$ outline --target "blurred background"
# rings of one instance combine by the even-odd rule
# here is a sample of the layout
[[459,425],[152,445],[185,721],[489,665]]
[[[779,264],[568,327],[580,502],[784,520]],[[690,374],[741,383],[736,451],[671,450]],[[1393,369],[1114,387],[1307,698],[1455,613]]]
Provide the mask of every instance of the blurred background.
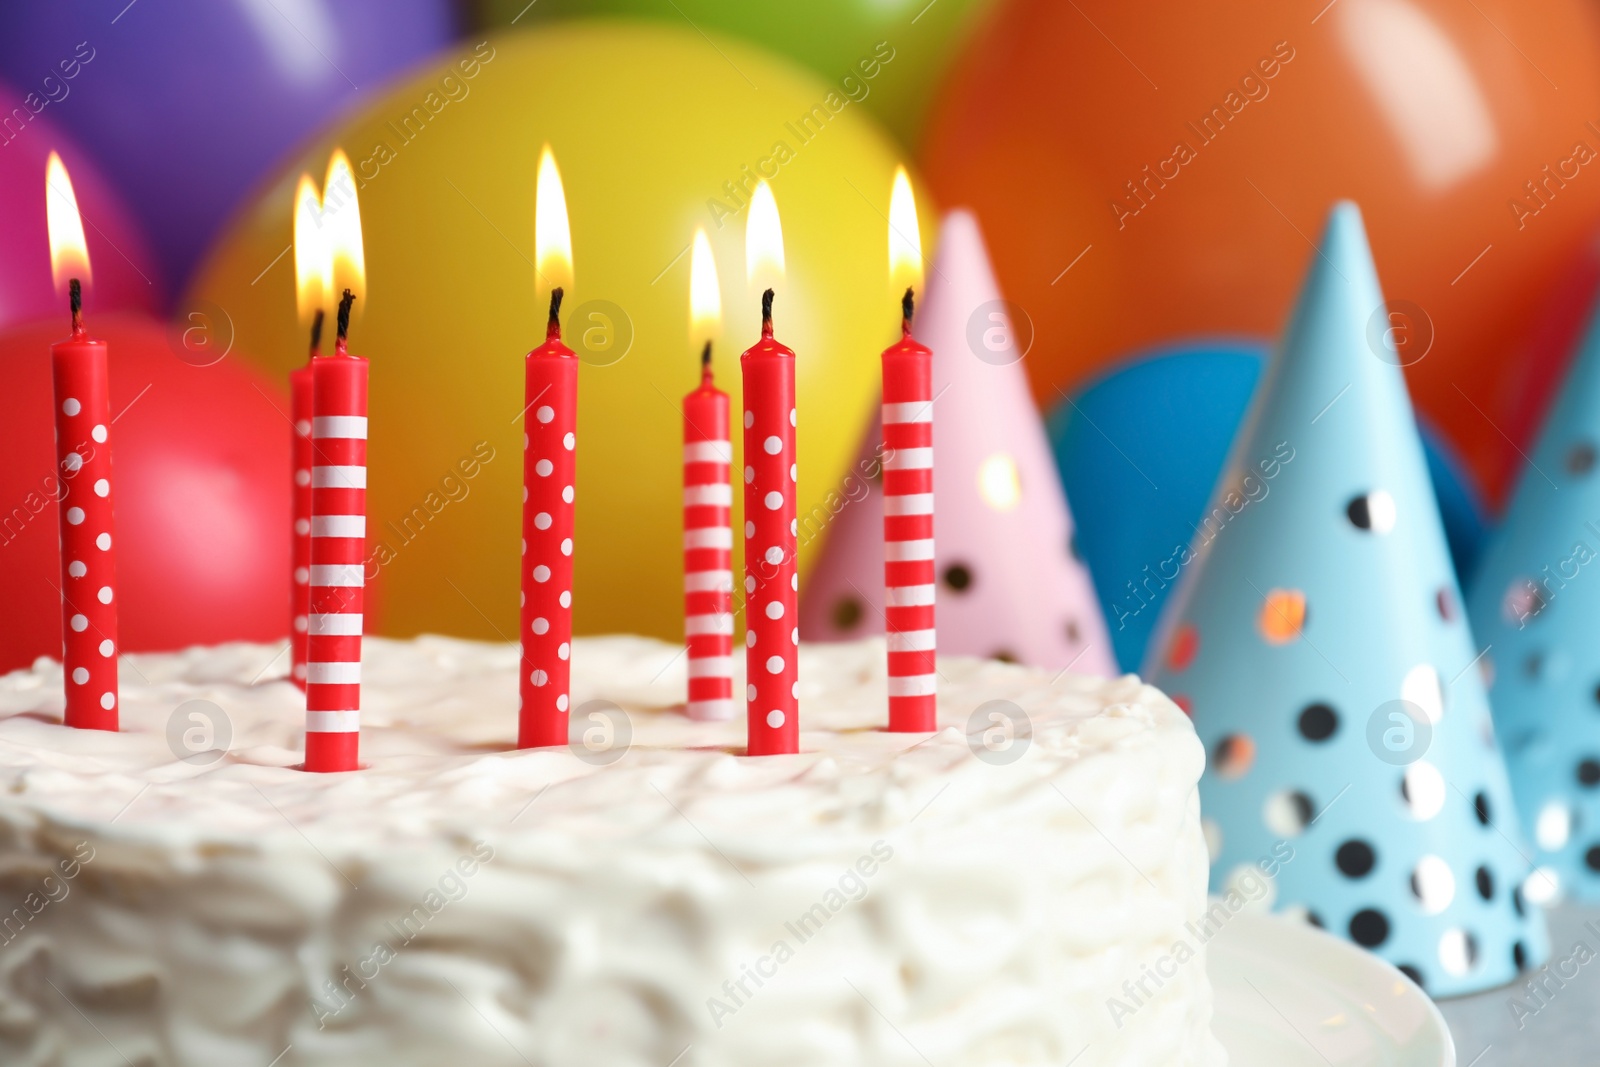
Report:
[[[188,502],[183,523],[155,496],[125,497],[128,648],[280,635],[287,485],[262,476],[283,451],[283,375],[304,356],[303,326],[295,315],[289,196],[302,171],[320,179],[333,147],[349,152],[358,176],[371,282],[356,343],[376,358],[373,505],[390,542],[375,583],[382,632],[505,636],[514,626],[516,462],[488,463],[476,483],[441,484],[465,454],[514,446],[515,355],[535,342],[530,280],[532,159],[544,141],[555,143],[575,215],[578,293],[611,350],[585,365],[585,404],[607,428],[583,462],[579,629],[676,634],[675,471],[609,427],[675,433],[672,403],[688,386],[684,250],[695,225],[707,226],[722,264],[730,358],[752,327],[735,220],[757,168],[791,207],[792,339],[812,347],[800,388],[820,416],[808,430],[802,504],[826,497],[855,453],[873,400],[870,357],[894,329],[877,282],[888,167],[912,165],[932,256],[939,212],[970,208],[984,231],[1000,288],[1032,331],[1024,366],[1077,517],[1076,546],[1104,602],[1193,527],[1284,318],[1327,205],[1346,196],[1362,206],[1416,406],[1456,563],[1466,578],[1575,346],[1600,274],[1600,182],[1587,173],[1600,139],[1600,44],[1588,2],[1361,0],[1286,5],[1255,0],[1141,10],[1024,0],[778,0],[387,0],[78,0],[0,10],[0,210],[13,237],[0,255],[0,329],[61,319],[48,279],[38,175],[49,149],[63,154],[83,199],[95,269],[90,314],[126,316],[147,341],[115,349],[117,396],[132,400],[117,461]],[[4,345],[8,378],[0,437],[18,458],[0,477],[8,521],[0,569],[21,608],[0,624],[0,667],[51,652],[51,536],[15,508],[49,473],[32,340]],[[1122,667],[1138,664],[1154,612],[1112,635]],[[220,416],[208,430],[172,416],[161,395],[198,406]],[[422,537],[403,523],[431,493],[447,502]]]
[[[789,271],[777,311],[780,335],[799,352],[800,513],[820,518],[802,544],[802,633],[826,640],[882,630],[856,579],[881,567],[874,517],[847,504],[870,477],[880,350],[898,335],[898,301],[884,266],[891,175],[904,164],[916,191],[928,288],[973,317],[940,324],[942,349],[996,370],[941,411],[940,477],[958,470],[971,507],[941,516],[939,560],[941,650],[1108,671],[1147,664],[1168,584],[1149,575],[1191,542],[1285,328],[1334,202],[1356,202],[1386,299],[1363,327],[1371,353],[1402,366],[1456,578],[1426,596],[1440,626],[1465,628],[1459,603],[1486,557],[1494,585],[1474,600],[1476,635],[1542,612],[1554,592],[1523,587],[1570,551],[1533,535],[1577,528],[1582,511],[1503,522],[1520,483],[1574,486],[1595,467],[1600,373],[1540,440],[1561,385],[1581,348],[1600,283],[1600,27],[1595,0],[1154,0],[344,0],[68,0],[0,5],[0,591],[0,671],[61,651],[47,344],[67,331],[66,307],[50,281],[42,175],[51,151],[63,157],[81,202],[93,268],[85,314],[111,346],[123,646],[132,653],[239,639],[285,643],[290,619],[290,437],[285,375],[305,362],[308,340],[293,254],[293,197],[303,175],[320,188],[334,152],[348,155],[366,265],[351,347],[372,359],[369,603],[376,633],[511,639],[517,628],[523,353],[543,338],[533,259],[533,175],[544,144],[559,160],[571,214],[575,281],[567,300],[568,337],[581,356],[575,622],[579,633],[634,631],[677,641],[681,628],[680,397],[699,381],[687,307],[690,240],[703,228],[718,264],[723,314],[712,367],[725,387],[759,327],[758,296],[744,277],[743,214],[757,178],[769,179],[782,213]],[[1577,831],[1600,822],[1600,744],[1586,586],[1561,600],[1567,646],[1495,634],[1518,658],[1479,655],[1498,718],[1517,701],[1543,716],[1561,678],[1570,729],[1513,731],[1507,754],[1542,867],[1600,900],[1600,844]],[[1178,630],[1162,654],[1174,673],[1195,661],[1197,636]],[[1456,938],[1459,990],[1491,980]],[[1563,761],[1575,730],[1595,749],[1572,777]],[[1303,740],[1322,743],[1332,709],[1317,703]],[[1473,764],[1500,766],[1487,720]],[[1526,800],[1552,774],[1572,797]],[[1364,607],[1392,627],[1386,590]],[[1348,522],[1373,527],[1365,495]],[[1481,802],[1460,820],[1491,825]]]

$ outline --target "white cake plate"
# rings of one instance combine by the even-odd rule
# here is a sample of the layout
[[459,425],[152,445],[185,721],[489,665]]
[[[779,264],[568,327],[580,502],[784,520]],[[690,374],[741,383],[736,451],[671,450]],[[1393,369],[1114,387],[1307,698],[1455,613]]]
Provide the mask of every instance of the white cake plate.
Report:
[[1391,1067],[1457,1067],[1454,1045],[1443,1017],[1428,997],[1397,970],[1371,954],[1305,924],[1275,916],[1240,913],[1208,944],[1208,967],[1215,993],[1214,1032],[1230,1054],[1230,1067],[1351,1067],[1381,1064]]

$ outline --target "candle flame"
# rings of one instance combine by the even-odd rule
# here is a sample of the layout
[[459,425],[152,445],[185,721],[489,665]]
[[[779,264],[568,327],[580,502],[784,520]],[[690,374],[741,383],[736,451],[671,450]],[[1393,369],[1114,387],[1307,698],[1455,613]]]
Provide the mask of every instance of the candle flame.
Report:
[[542,150],[537,174],[535,212],[535,263],[538,276],[537,290],[546,291],[559,287],[570,290],[574,280],[570,227],[562,180],[550,146],[546,143]]
[[325,298],[328,305],[336,303],[344,290],[349,289],[357,299],[355,307],[358,315],[367,292],[363,234],[355,179],[348,158],[341,149],[335,149],[330,158],[322,195],[320,221],[327,267]]
[[294,200],[293,235],[297,312],[302,325],[308,324],[317,310],[326,311],[331,303],[331,252],[324,227],[322,199],[312,178],[302,172],[297,185]]
[[696,350],[715,340],[720,331],[722,313],[718,275],[712,250],[703,228],[696,227],[691,257],[690,295],[690,341]]
[[90,264],[82,221],[71,180],[58,154],[52,151],[47,160],[46,185],[47,226],[49,235],[53,281],[58,293],[66,291],[68,280],[75,278],[86,284],[91,280]]
[[888,257],[891,288],[897,293],[907,287],[920,287],[923,278],[921,240],[914,196],[906,169],[903,165],[897,167],[893,181],[888,220]]
[[768,288],[783,280],[785,273],[785,258],[782,230],[775,199],[767,182],[763,179],[758,184],[752,196],[748,211],[746,234],[747,279],[753,288]]

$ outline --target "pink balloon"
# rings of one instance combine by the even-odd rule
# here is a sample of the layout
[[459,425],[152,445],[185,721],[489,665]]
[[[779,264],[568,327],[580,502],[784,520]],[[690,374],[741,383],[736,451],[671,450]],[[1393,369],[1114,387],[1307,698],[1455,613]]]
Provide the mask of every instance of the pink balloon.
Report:
[[[68,171],[83,219],[93,276],[86,288],[86,303],[100,311],[158,311],[164,302],[165,286],[151,249],[118,195],[79,146],[62,132],[46,111],[36,114],[21,105],[0,116],[0,245],[0,328],[53,313],[65,320],[66,296],[55,292],[52,280],[45,206],[45,164],[52,149],[60,155]],[[23,100],[25,96],[0,83],[0,100]]]

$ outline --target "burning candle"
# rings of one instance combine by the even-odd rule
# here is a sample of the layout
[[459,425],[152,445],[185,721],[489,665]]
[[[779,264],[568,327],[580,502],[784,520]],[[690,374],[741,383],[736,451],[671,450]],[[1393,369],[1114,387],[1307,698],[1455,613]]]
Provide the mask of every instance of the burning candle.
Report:
[[[742,354],[744,447],[748,755],[794,753],[798,751],[797,478],[794,352],[774,339],[772,312],[774,290],[768,287],[762,297],[762,338]],[[752,287],[765,279],[780,283],[784,272],[782,232],[776,205],[767,182],[759,183],[750,201],[746,237],[747,268]]]
[[338,310],[335,350],[332,355],[319,354],[313,363],[310,559],[306,694],[306,770],[317,772],[348,771],[358,768],[361,666],[360,659],[364,619],[368,410],[368,360],[349,354],[348,337],[352,307],[365,280],[364,253],[358,205],[353,197],[335,212],[325,212],[322,220],[330,251],[330,277],[343,293]]
[[105,344],[89,337],[82,316],[82,284],[92,279],[86,243],[73,187],[60,158],[52,151],[47,159],[46,196],[52,272],[56,289],[68,289],[72,322],[71,338],[52,346],[57,455],[62,489],[59,495],[64,649],[65,724],[74,727],[115,731],[119,729],[117,664],[119,615],[115,601],[109,391]]
[[904,167],[899,167],[894,178],[889,216],[889,259],[891,284],[906,283],[902,300],[901,339],[882,353],[882,423],[884,454],[883,481],[889,731],[927,733],[936,729],[935,594],[931,351],[911,337],[915,283],[920,281],[921,243],[912,190]]
[[520,636],[522,651],[520,678],[519,748],[567,745],[569,733],[572,580],[578,360],[562,341],[558,315],[566,284],[571,284],[573,272],[569,223],[560,175],[548,144],[542,152],[537,179],[535,213],[536,270],[542,286],[551,287],[545,342],[527,355],[525,365],[525,444]]
[[732,607],[731,450],[728,395],[715,387],[711,366],[712,343],[721,321],[721,304],[715,263],[704,230],[697,228],[693,244],[690,287],[690,339],[703,343],[701,385],[684,397],[684,523],[685,627],[688,662],[687,712],[690,718],[705,721],[733,719],[732,668]]
[[297,312],[302,326],[310,325],[309,359],[306,366],[290,371],[292,439],[292,493],[291,624],[291,680],[301,688],[305,688],[309,622],[311,546],[311,469],[313,461],[312,436],[314,364],[319,352],[331,271],[329,248],[322,229],[322,200],[310,176],[301,174],[296,192],[293,230]]

